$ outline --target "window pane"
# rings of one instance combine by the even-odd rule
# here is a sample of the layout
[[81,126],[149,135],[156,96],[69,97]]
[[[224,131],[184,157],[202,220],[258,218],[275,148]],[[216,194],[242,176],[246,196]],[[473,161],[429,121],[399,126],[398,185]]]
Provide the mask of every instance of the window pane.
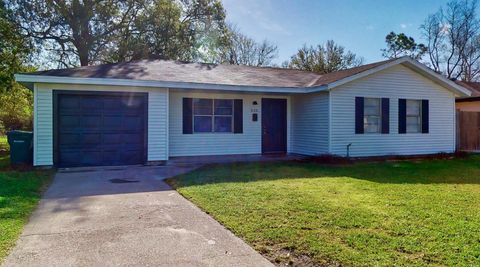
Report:
[[214,126],[215,132],[232,132],[232,117],[230,116],[216,116],[214,119],[215,128]]
[[233,113],[232,109],[233,105],[233,101],[232,100],[224,99],[216,99],[214,103],[215,103],[215,115],[232,115]]
[[381,110],[381,107],[380,102],[381,104],[380,98],[365,98],[364,101],[364,132],[367,133],[380,133]]
[[194,132],[212,132],[212,117],[210,116],[194,116]]
[[364,129],[366,133],[379,133],[380,131],[380,117],[376,116],[366,116],[364,119]]
[[213,102],[212,99],[193,99],[194,113],[196,115],[212,115],[213,113],[212,106]]
[[407,119],[407,133],[419,133],[420,131],[420,127],[421,121],[420,117],[416,116],[408,116]]
[[380,99],[378,98],[365,98],[364,109],[364,115],[368,116],[369,115],[381,116],[380,115]]
[[406,106],[407,108],[407,115],[417,116],[417,115],[419,116],[421,112],[420,113],[421,109],[420,101],[418,100],[407,100]]

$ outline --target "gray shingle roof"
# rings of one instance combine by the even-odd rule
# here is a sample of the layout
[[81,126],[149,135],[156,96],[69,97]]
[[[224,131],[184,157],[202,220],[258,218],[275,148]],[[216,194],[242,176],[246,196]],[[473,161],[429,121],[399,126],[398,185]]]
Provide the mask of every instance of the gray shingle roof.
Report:
[[480,82],[472,82],[456,81],[456,83],[462,86],[472,92],[471,98],[472,97],[480,97]]
[[189,63],[176,61],[162,60],[143,60],[130,62],[93,66],[88,66],[76,68],[51,70],[26,73],[32,75],[85,78],[101,78],[126,79],[152,81],[182,82],[195,83],[250,86],[281,87],[301,88],[319,86],[328,84],[390,62],[391,60],[382,61],[336,72],[321,75],[313,72],[289,69],[266,67],[258,67],[231,65],[198,63]]

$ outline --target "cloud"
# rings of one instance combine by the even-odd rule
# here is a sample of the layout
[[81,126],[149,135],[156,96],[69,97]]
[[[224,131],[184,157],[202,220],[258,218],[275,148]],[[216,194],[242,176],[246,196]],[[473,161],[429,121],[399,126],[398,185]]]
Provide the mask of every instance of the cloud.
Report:
[[411,23],[402,23],[399,25],[401,29],[404,29],[412,27],[414,25]]
[[367,30],[371,30],[370,31],[375,29],[376,28],[372,25],[368,25],[364,28]]

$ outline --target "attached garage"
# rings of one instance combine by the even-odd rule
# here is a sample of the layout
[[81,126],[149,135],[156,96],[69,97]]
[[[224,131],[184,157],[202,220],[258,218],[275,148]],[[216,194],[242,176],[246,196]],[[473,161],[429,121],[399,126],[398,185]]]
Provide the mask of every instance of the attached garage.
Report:
[[145,163],[147,159],[147,119],[148,93],[127,93],[71,91],[54,91],[54,164],[59,167],[132,165]]

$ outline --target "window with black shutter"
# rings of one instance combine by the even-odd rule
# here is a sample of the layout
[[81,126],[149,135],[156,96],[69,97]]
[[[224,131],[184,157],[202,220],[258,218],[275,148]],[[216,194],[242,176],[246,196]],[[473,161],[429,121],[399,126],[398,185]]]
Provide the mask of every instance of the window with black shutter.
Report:
[[243,133],[243,101],[240,99],[225,99],[189,98],[184,98],[183,103],[183,123],[184,133]]
[[408,133],[429,133],[429,100],[407,99],[399,99],[399,133],[403,134]]

